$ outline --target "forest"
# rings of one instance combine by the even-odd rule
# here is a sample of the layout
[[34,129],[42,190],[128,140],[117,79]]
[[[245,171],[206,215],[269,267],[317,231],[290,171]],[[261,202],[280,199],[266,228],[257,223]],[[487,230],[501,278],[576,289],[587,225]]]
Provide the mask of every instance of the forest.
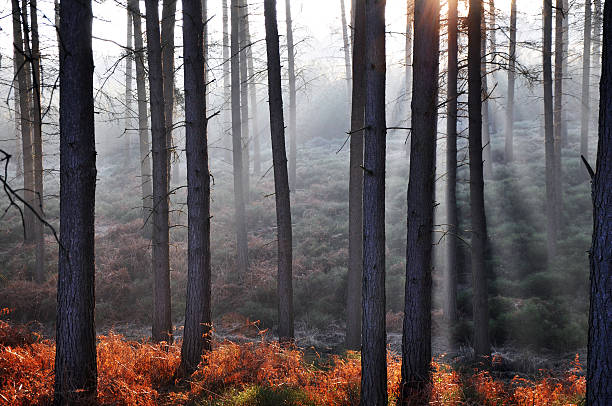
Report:
[[427,405],[612,406],[612,0],[161,0],[5,0],[0,5],[0,405],[53,405],[340,406]]

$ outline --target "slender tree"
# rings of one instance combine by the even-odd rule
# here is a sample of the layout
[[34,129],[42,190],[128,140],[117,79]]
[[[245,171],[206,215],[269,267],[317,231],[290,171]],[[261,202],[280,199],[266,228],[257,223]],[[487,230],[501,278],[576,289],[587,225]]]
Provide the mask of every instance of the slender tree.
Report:
[[261,149],[258,125],[258,115],[257,90],[255,78],[253,51],[253,44],[251,39],[249,18],[250,14],[248,10],[248,5],[245,1],[245,8],[246,14],[245,19],[246,41],[248,45],[246,49],[247,64],[248,70],[249,101],[251,106],[251,118],[253,153],[253,171],[255,175],[259,175],[261,172]]
[[481,37],[482,33],[481,28],[482,4],[481,0],[470,0],[468,19],[468,99],[469,133],[470,189],[470,209],[472,225],[471,250],[473,297],[474,334],[473,339],[474,350],[477,357],[490,355],[490,347],[488,329],[489,315],[484,254],[487,237],[484,200],[483,161],[482,128],[482,112],[484,108],[481,97],[482,82],[481,75],[481,57],[482,45]]
[[18,75],[21,68],[19,61],[19,56],[17,50],[13,46],[13,77],[12,86],[14,106],[14,112],[15,144],[15,152],[14,152],[16,168],[15,177],[19,177],[23,175],[23,170],[21,152],[22,147],[21,142],[21,131],[20,96]]
[[508,65],[507,98],[505,129],[505,158],[506,162],[511,162],[514,160],[513,137],[514,111],[515,74],[516,58],[516,33],[517,11],[516,0],[511,0],[510,28],[509,37],[509,60]]
[[345,70],[347,85],[347,100],[351,100],[351,62],[350,60],[351,56],[349,40],[346,18],[345,4],[344,0],[340,0],[341,14],[341,18],[343,41],[343,46],[345,62]]
[[[223,48],[222,52],[223,58],[223,77],[224,99],[225,103],[230,103],[231,96],[230,93],[231,89],[230,78],[230,37],[228,31],[229,22],[228,11],[228,0],[223,0],[222,22],[223,24]],[[225,148],[225,159],[228,163],[232,161],[232,137],[228,137],[224,135],[221,137],[226,141],[224,142]],[[230,121],[227,113],[227,109],[225,109],[223,114],[224,118],[223,123],[225,124]]]
[[240,277],[246,275],[248,268],[248,249],[246,225],[246,218],[244,198],[242,146],[241,125],[240,96],[240,70],[239,32],[240,10],[241,0],[231,0],[231,101],[232,123],[233,159],[234,191],[235,217],[235,225],[237,244],[237,270]]
[[387,383],[385,297],[385,164],[386,142],[385,97],[386,54],[385,49],[385,0],[365,0],[365,76],[366,98],[365,107],[363,213],[363,314],[361,364],[362,368],[361,385],[361,406],[380,406],[387,405]]
[[167,164],[168,180],[167,185],[170,186],[170,178],[173,153],[176,161],[176,146],[173,139],[173,123],[174,101],[175,82],[174,73],[175,68],[174,59],[175,44],[174,40],[174,36],[176,21],[176,4],[177,0],[162,0],[161,40],[161,53],[162,63],[164,108],[165,124],[166,127],[165,132],[167,140],[167,146],[168,150],[166,154]]
[[94,221],[96,174],[96,157],[94,128],[92,26],[92,9],[90,1],[62,1],[60,5],[60,35],[62,40],[60,52],[60,240],[58,272],[54,405],[90,404],[95,401],[97,381],[96,344],[94,313],[95,302]]
[[562,194],[560,185],[561,171],[561,145],[563,138],[562,134],[563,132],[563,105],[564,49],[564,21],[566,18],[566,11],[564,8],[564,0],[556,0],[555,19],[555,40],[554,73],[554,107],[553,124],[554,144],[555,180],[556,202],[557,208],[555,214],[555,220],[557,223],[557,232],[559,232],[559,216],[561,208]]
[[183,0],[183,38],[186,136],[188,227],[188,274],[184,332],[181,350],[181,361],[177,376],[186,377],[195,371],[201,359],[202,350],[210,350],[211,308],[210,216],[210,179],[208,166],[205,69],[202,6],[201,0]]
[[152,252],[154,289],[154,300],[152,338],[155,342],[172,341],[171,301],[170,290],[169,251],[168,183],[168,174],[167,157],[168,151],[164,107],[164,92],[162,68],[162,54],[160,38],[158,0],[146,0],[146,22],[151,119],[152,135],[153,187],[153,248]]
[[458,94],[457,90],[458,72],[458,0],[448,0],[448,34],[447,105],[446,162],[446,174],[447,178],[446,189],[446,210],[448,227],[446,241],[446,264],[445,275],[444,316],[447,322],[454,323],[457,319],[457,310],[456,306],[457,296],[457,271],[456,267],[457,257],[457,206],[456,193],[457,171],[457,118]]
[[285,0],[286,16],[287,47],[288,59],[289,98],[289,159],[289,184],[291,188],[296,188],[297,131],[297,112],[296,99],[297,95],[296,90],[295,57],[293,33],[290,0]]
[[239,68],[240,70],[240,97],[241,127],[243,167],[243,175],[244,199],[247,204],[250,198],[250,161],[249,146],[250,142],[249,131],[249,100],[248,77],[247,48],[251,48],[247,42],[247,27],[248,21],[247,19],[248,13],[246,0],[240,0],[239,13],[239,38],[240,60]]
[[284,129],[283,102],[282,97],[279,40],[276,12],[276,0],[265,0],[264,5],[268,69],[268,88],[270,111],[270,122],[273,159],[278,240],[278,274],[277,279],[279,322],[279,338],[281,342],[292,341],[294,337],[293,314],[292,265],[292,234],[289,187]]
[[[489,35],[489,49],[488,53],[490,56],[490,60],[493,64],[497,63],[496,59],[497,53],[497,45],[496,36],[497,32],[495,0],[488,0],[489,12],[489,27],[488,31]],[[497,133],[496,127],[495,104],[493,102],[487,107],[491,109],[488,113],[488,119],[492,134]],[[495,68],[491,73],[492,81],[494,82],[491,91],[492,96],[495,92],[497,85]]]
[[352,97],[351,108],[349,190],[349,257],[347,281],[347,305],[346,309],[347,321],[345,344],[348,349],[359,350],[361,344],[362,312],[361,291],[363,268],[363,154],[364,142],[363,137],[365,102],[365,0],[354,0],[353,8],[355,21],[353,30]]
[[589,138],[590,110],[590,90],[591,58],[591,36],[592,26],[591,0],[585,0],[584,20],[584,34],[582,60],[583,64],[582,79],[581,110],[581,126],[580,149],[581,155],[588,159],[589,155]]
[[133,17],[128,5],[126,9],[127,13],[127,35],[126,42],[127,54],[125,59],[126,67],[125,101],[126,108],[125,127],[124,136],[127,138],[126,143],[127,146],[126,151],[126,159],[128,162],[131,160],[132,146],[130,134],[132,127],[132,119],[133,79],[133,37],[134,39],[133,30]]
[[594,212],[592,247],[590,253],[590,299],[586,398],[588,406],[599,406],[610,405],[612,401],[612,333],[612,167],[612,3],[606,0],[604,7],[602,67],[600,87],[599,136],[596,170],[592,185],[592,193]]
[[487,26],[486,22],[484,1],[480,8],[481,14],[480,22],[481,20],[481,57],[480,61],[482,81],[481,79],[482,88],[481,90],[483,102],[481,112],[482,130],[481,134],[483,151],[482,152],[484,163],[484,176],[488,178],[491,176],[492,172],[491,148],[490,143],[491,139],[490,134],[490,126],[491,122],[489,112],[489,100],[490,96],[488,88],[487,55]]

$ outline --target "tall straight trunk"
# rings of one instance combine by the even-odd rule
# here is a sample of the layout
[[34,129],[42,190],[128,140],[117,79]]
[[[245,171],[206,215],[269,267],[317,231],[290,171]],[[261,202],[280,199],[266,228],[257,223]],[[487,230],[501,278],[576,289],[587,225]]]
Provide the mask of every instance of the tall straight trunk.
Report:
[[346,315],[347,315],[345,344],[348,349],[359,350],[361,345],[362,311],[362,301],[363,247],[363,153],[364,143],[363,136],[365,104],[365,0],[354,0],[353,10],[355,19],[353,30],[352,97],[351,106],[349,195],[349,256],[347,282],[347,300]]
[[[230,40],[229,33],[228,0],[223,0],[223,9],[222,13],[223,25],[223,47],[222,51],[223,59],[223,73],[224,103],[230,103],[231,94],[230,93],[231,88],[230,79]],[[228,137],[225,133],[225,129],[224,128],[222,137],[224,140],[223,144],[225,147],[225,159],[228,163],[232,161],[232,136]],[[226,125],[230,121],[228,112],[226,107],[223,114],[223,124]]]
[[344,0],[340,0],[341,12],[341,21],[342,27],[343,43],[345,63],[345,70],[347,86],[347,100],[351,100],[351,62],[350,60],[351,56],[349,40],[348,32],[347,28],[346,15],[345,4]]
[[[32,136],[34,167],[34,190],[36,195],[35,206],[37,212],[40,217],[44,217],[43,202],[43,175],[42,126],[41,103],[41,85],[39,40],[37,16],[37,4],[36,0],[30,0],[31,38],[31,46],[30,48],[29,31],[26,10],[26,0],[22,1],[22,17],[24,32],[24,41],[26,54],[30,56],[32,71],[32,106],[31,115],[33,127]],[[34,227],[36,247],[35,250],[35,268],[34,277],[37,282],[42,282],[45,276],[44,263],[44,255],[45,251],[44,242],[44,227],[42,222],[36,221]]]
[[488,178],[492,175],[492,165],[490,140],[490,132],[489,128],[490,124],[489,107],[488,75],[487,70],[487,57],[488,53],[487,48],[487,28],[484,5],[484,3],[480,6],[481,14],[481,66],[481,72],[482,78],[481,82],[482,86],[482,99],[483,99],[481,112],[482,122],[482,130],[481,134],[483,151],[482,152],[484,163],[484,176]]
[[133,17],[131,11],[126,7],[127,15],[127,33],[126,44],[127,50],[126,61],[126,80],[125,99],[126,111],[124,136],[127,138],[126,143],[127,147],[126,152],[127,163],[131,161],[132,147],[131,133],[132,129],[132,115],[133,83]]
[[175,46],[174,39],[174,35],[176,19],[176,4],[177,0],[162,0],[161,40],[161,54],[163,81],[163,93],[165,124],[166,128],[165,130],[167,141],[167,151],[166,155],[167,161],[168,183],[168,189],[170,186],[171,177],[173,162],[173,158],[176,165],[178,163],[176,146],[174,142],[172,133],[173,129],[174,93],[175,82],[174,75],[174,50]]
[[21,130],[20,97],[18,74],[21,68],[19,61],[19,54],[13,46],[13,79],[12,84],[13,90],[14,112],[15,144],[15,153],[14,153],[16,169],[15,173],[15,177],[19,177],[23,175],[23,170],[21,152],[22,147],[21,144]]
[[273,159],[278,241],[277,253],[278,257],[278,274],[277,279],[279,322],[279,338],[281,342],[294,340],[293,311],[292,266],[292,234],[289,187],[285,142],[283,106],[281,82],[281,72],[278,29],[276,13],[276,0],[264,0],[264,6],[268,69],[268,88],[270,111],[270,122]]
[[594,221],[592,243],[590,254],[590,279],[591,283],[589,321],[587,374],[587,390],[586,398],[588,406],[600,406],[609,405],[612,400],[612,332],[612,262],[612,193],[612,4],[607,0],[604,7],[602,70],[600,87],[599,134],[596,171],[592,186],[592,194],[594,210]]
[[[570,5],[568,0],[563,0],[564,19],[563,17],[562,32],[563,43],[562,52],[562,72],[566,77],[568,73],[569,29],[569,21]],[[562,108],[561,115],[561,131],[562,145],[566,146],[568,142],[568,126],[567,113],[566,108]],[[567,80],[564,76],[563,80]]]
[[156,342],[166,341],[172,342],[171,298],[170,293],[169,252],[169,228],[168,175],[167,157],[168,149],[164,108],[164,89],[162,69],[162,55],[159,25],[158,0],[145,0],[146,24],[150,97],[151,124],[152,130],[153,196],[153,208],[152,253],[154,288],[154,301],[152,335],[152,340]]
[[365,79],[366,97],[365,106],[363,214],[363,315],[361,365],[362,369],[361,384],[361,406],[380,406],[387,405],[387,385],[385,287],[385,166],[386,144],[385,95],[386,56],[385,47],[385,1],[377,0],[365,0]]
[[247,51],[248,44],[247,43],[247,26],[248,22],[247,17],[248,13],[246,0],[241,0],[239,10],[240,14],[239,23],[240,71],[241,127],[241,133],[243,149],[242,155],[243,159],[243,173],[244,201],[248,204],[250,197],[250,158],[249,149],[250,145],[249,128],[248,74]]
[[432,243],[435,168],[435,150],[437,131],[438,76],[439,64],[439,3],[426,0],[416,0],[414,11],[414,47],[413,54],[414,72],[413,76],[414,94],[419,96],[412,101],[410,172],[407,199],[407,231],[405,299],[402,350],[402,399],[404,403],[418,405],[428,400],[426,391],[430,377],[431,351],[431,327]]
[[582,60],[582,83],[581,106],[581,125],[580,148],[580,152],[588,161],[589,155],[589,138],[590,110],[590,90],[591,58],[591,33],[592,27],[591,0],[585,0],[584,23],[584,32]]
[[90,1],[62,1],[60,5],[60,33],[63,46],[60,51],[60,217],[60,241],[58,269],[54,405],[81,404],[91,404],[95,402],[97,382],[96,343],[94,314],[95,296],[94,232],[96,171],[96,159],[94,125],[93,80],[94,67],[92,49],[92,7]]
[[505,159],[507,163],[514,161],[513,138],[514,103],[515,81],[516,51],[516,31],[517,11],[516,0],[511,0],[510,28],[509,39],[509,52],[507,100],[505,127]]
[[489,317],[487,288],[484,253],[487,236],[484,200],[482,127],[482,115],[483,105],[481,97],[482,82],[481,77],[481,52],[482,48],[481,33],[481,9],[482,5],[481,0],[470,0],[470,6],[468,18],[468,94],[470,185],[470,209],[472,226],[471,247],[474,331],[473,342],[475,355],[478,357],[490,355],[490,346],[488,328]]
[[543,0],[543,35],[544,39],[543,48],[543,79],[544,101],[545,138],[546,194],[547,236],[547,254],[549,263],[556,256],[557,230],[557,226],[556,215],[557,211],[556,198],[556,189],[555,141],[553,123],[552,60],[552,0]]
[[148,238],[151,236],[150,215],[153,205],[152,197],[153,193],[152,189],[150,151],[148,116],[144,61],[145,57],[145,50],[143,42],[140,5],[138,0],[129,0],[129,5],[130,11],[133,15],[136,76],[139,139],[141,188],[142,200],[142,213],[144,225],[144,235]]
[[[23,164],[24,186],[24,191],[23,196],[25,201],[31,205],[35,205],[34,184],[34,168],[32,144],[32,123],[30,113],[31,100],[29,90],[30,86],[29,73],[29,66],[26,62],[24,55],[21,16],[21,8],[19,4],[19,0],[12,0],[13,28],[13,45],[18,68],[17,76],[19,87],[20,121],[21,131]],[[24,210],[23,216],[24,228],[24,238],[25,242],[30,243],[34,241],[35,233],[35,214],[30,210]]]
[[563,126],[563,79],[564,73],[563,69],[564,49],[563,43],[564,43],[563,33],[564,29],[564,21],[566,17],[564,6],[564,0],[556,0],[555,21],[555,55],[554,62],[555,66],[554,81],[554,108],[553,125],[555,142],[554,147],[555,173],[554,172],[556,187],[556,199],[557,207],[555,215],[555,220],[557,223],[557,233],[559,230],[559,218],[560,214],[562,197],[561,182],[561,149]]
[[457,90],[458,72],[458,0],[448,0],[448,35],[447,104],[446,169],[447,174],[446,195],[447,232],[446,243],[446,266],[444,278],[445,282],[444,309],[444,317],[451,325],[457,321],[457,271],[456,267],[457,257],[457,204],[456,193],[457,171],[457,130],[458,94]]
[[246,15],[245,19],[246,41],[248,45],[246,52],[248,71],[248,79],[249,93],[251,108],[251,118],[253,153],[253,171],[255,175],[259,175],[261,172],[261,152],[260,139],[258,125],[258,115],[257,90],[255,80],[254,61],[252,47],[252,42],[250,32],[250,27],[248,5],[245,1],[245,9]]
[[204,33],[202,15],[202,0],[183,0],[183,36],[185,107],[187,176],[188,232],[188,272],[185,323],[178,376],[186,377],[195,371],[201,360],[202,351],[211,349],[210,333],[211,329],[211,270],[210,247],[210,178],[208,166],[205,69],[204,48]]
[[244,198],[242,146],[241,125],[240,96],[240,61],[239,32],[240,10],[241,0],[231,0],[231,102],[232,124],[233,158],[234,192],[235,216],[235,227],[237,243],[237,272],[239,277],[243,277],[247,274],[248,268],[248,249],[245,206]]
[[[497,45],[496,38],[497,29],[496,22],[496,13],[495,0],[489,0],[488,4],[489,6],[489,50],[490,58],[491,62],[496,62]],[[488,112],[489,116],[488,120],[493,134],[497,132],[496,125],[495,109],[495,105],[492,103],[487,107],[491,109]],[[497,85],[495,78],[496,74],[494,68],[491,74],[493,81],[493,85],[491,90],[491,94],[495,93]]]
[[297,127],[296,86],[295,63],[294,58],[295,56],[292,23],[290,0],[285,0],[286,16],[287,45],[288,59],[289,98],[289,149],[289,183],[290,187],[295,189],[296,185],[297,133]]
[[602,31],[602,4],[601,0],[593,0],[594,9],[592,18],[593,28],[593,35],[592,39],[593,45],[593,55],[594,59],[598,67],[601,62],[601,49],[602,39],[601,35]]
[[406,31],[405,54],[405,80],[406,92],[407,100],[410,101],[412,94],[412,70],[413,40],[413,33],[414,11],[414,2],[406,1],[407,6],[406,13]]

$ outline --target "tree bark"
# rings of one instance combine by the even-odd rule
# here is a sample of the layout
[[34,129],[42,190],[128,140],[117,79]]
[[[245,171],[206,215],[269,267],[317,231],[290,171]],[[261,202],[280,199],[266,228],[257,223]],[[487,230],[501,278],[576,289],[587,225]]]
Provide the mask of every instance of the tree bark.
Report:
[[449,0],[448,25],[448,36],[447,111],[446,168],[447,173],[446,194],[447,233],[446,240],[446,256],[444,314],[445,320],[451,325],[457,321],[457,271],[456,267],[457,257],[457,239],[458,227],[456,190],[457,174],[457,118],[458,94],[457,90],[458,72],[458,0]]
[[250,197],[250,158],[249,150],[250,146],[249,127],[248,75],[247,50],[248,45],[247,40],[247,26],[248,22],[247,17],[248,13],[246,0],[240,0],[239,13],[239,38],[240,60],[240,76],[241,122],[241,127],[243,167],[243,173],[244,201],[248,204]]
[[365,83],[366,91],[365,114],[365,130],[363,208],[363,301],[361,401],[362,406],[380,406],[387,405],[387,385],[385,287],[385,165],[386,143],[385,98],[386,53],[385,48],[385,0],[365,0]]
[[482,86],[482,110],[481,108],[482,125],[481,140],[482,138],[483,171],[485,177],[489,179],[492,174],[492,166],[490,138],[490,132],[489,127],[491,123],[489,115],[489,98],[488,83],[487,60],[487,28],[484,3],[480,7],[481,13],[481,61],[481,74],[482,78],[481,82]]
[[295,189],[296,185],[297,133],[297,126],[296,87],[295,63],[294,58],[295,56],[292,23],[290,0],[285,0],[286,14],[287,47],[288,57],[289,100],[289,151],[289,184],[291,188]]
[[127,53],[125,61],[126,63],[126,80],[125,99],[126,111],[124,136],[126,137],[126,162],[131,162],[132,146],[131,135],[132,127],[132,116],[133,82],[133,17],[129,7],[126,8],[127,14],[127,36],[126,41]]
[[174,164],[178,163],[178,156],[176,146],[172,136],[173,128],[174,96],[175,81],[174,76],[175,63],[174,65],[174,51],[175,47],[174,36],[176,21],[176,4],[177,0],[162,0],[161,40],[161,53],[162,63],[163,85],[164,111],[168,152],[166,153],[167,163],[168,180],[167,184],[169,189],[170,186],[173,163],[172,162],[174,157]]
[[202,16],[202,0],[183,0],[183,37],[185,104],[187,176],[188,232],[188,272],[184,335],[181,350],[181,362],[177,373],[179,377],[186,377],[195,371],[201,360],[202,350],[211,350],[211,271],[210,248],[210,178],[208,166],[207,136],[205,64],[204,53],[204,32]]
[[15,173],[15,177],[17,178],[23,175],[22,157],[21,132],[20,95],[18,75],[21,68],[19,61],[19,55],[14,46],[13,49],[13,81],[12,81],[14,100],[14,107],[15,148],[15,154],[14,152],[16,170]]
[[488,328],[489,317],[487,287],[484,254],[487,236],[484,197],[482,128],[482,115],[483,105],[481,97],[482,82],[481,77],[482,33],[481,29],[482,5],[481,0],[470,0],[470,5],[468,19],[468,99],[469,133],[470,189],[470,209],[472,225],[471,250],[473,297],[474,334],[473,338],[474,352],[477,357],[482,357],[490,355],[490,348]]
[[[496,62],[497,45],[496,38],[497,29],[496,22],[496,15],[495,0],[488,0],[489,10],[489,53],[491,62]],[[492,103],[487,105],[490,109],[488,112],[489,117],[488,118],[489,124],[491,128],[491,134],[497,133],[496,125],[495,104]],[[492,96],[497,86],[495,67],[491,73],[493,84],[491,91]]]
[[516,0],[511,0],[510,28],[509,39],[509,54],[507,100],[505,128],[505,159],[508,164],[514,160],[513,138],[514,110],[515,75],[516,57],[516,31],[517,11]]
[[150,239],[152,230],[150,216],[153,207],[152,195],[151,166],[150,157],[151,147],[149,139],[149,133],[145,71],[144,58],[145,50],[143,41],[140,9],[139,0],[129,0],[130,11],[133,15],[136,75],[139,139],[140,161],[141,191],[142,195],[142,214],[144,226],[144,235]]
[[353,31],[354,35],[353,40],[352,87],[350,142],[349,205],[349,257],[347,281],[347,326],[345,342],[347,348],[353,350],[359,350],[361,345],[362,311],[362,295],[363,255],[363,167],[364,143],[363,136],[365,104],[365,0],[355,0],[353,9],[355,20]]
[[248,249],[245,207],[244,199],[242,145],[240,99],[240,60],[239,37],[240,5],[242,0],[231,0],[231,100],[232,122],[233,160],[234,184],[235,224],[237,244],[237,271],[239,277],[243,277],[247,274],[248,268]]
[[559,219],[562,202],[561,177],[561,153],[563,126],[563,83],[564,69],[563,71],[564,48],[563,43],[564,21],[566,17],[564,6],[564,0],[556,0],[555,21],[555,54],[554,93],[554,107],[553,126],[555,142],[554,143],[554,150],[556,194],[556,203],[557,207],[555,215],[555,220],[557,224],[557,232],[559,232],[560,221]]
[[258,116],[257,89],[255,79],[254,63],[252,42],[250,32],[250,26],[249,17],[248,4],[245,0],[245,9],[246,15],[245,19],[246,41],[248,45],[246,52],[249,82],[248,81],[251,110],[251,123],[252,131],[253,153],[253,173],[258,176],[261,172],[261,153],[260,138],[258,126]]
[[162,69],[162,54],[160,38],[158,4],[158,0],[145,0],[148,57],[152,140],[153,182],[153,248],[152,252],[154,287],[154,300],[152,338],[153,342],[172,341],[171,299],[170,291],[169,250],[168,181],[168,149],[165,118],[164,87]]
[[270,111],[270,118],[271,138],[273,157],[274,177],[278,239],[278,274],[277,279],[279,322],[279,338],[281,342],[292,341],[294,337],[293,314],[292,259],[292,234],[289,187],[285,142],[283,106],[281,82],[281,72],[278,30],[276,12],[276,0],[265,0],[264,5],[268,69],[268,88]]
[[612,256],[612,85],[612,4],[607,0],[604,7],[602,71],[600,87],[599,134],[596,171],[592,186],[592,193],[594,212],[594,221],[592,243],[590,254],[590,279],[591,283],[590,296],[586,400],[588,406],[602,406],[612,404],[612,334]]
[[343,45],[345,61],[345,70],[347,86],[347,100],[351,100],[351,84],[352,80],[351,76],[351,64],[350,59],[351,55],[349,42],[349,38],[347,28],[346,17],[346,13],[344,0],[340,0],[341,12],[341,18],[343,41]]
[[[229,22],[228,11],[228,0],[223,0],[223,10],[222,14],[223,22],[223,48],[222,52],[223,58],[223,71],[224,103],[230,103],[231,96],[230,91],[231,91],[230,76],[230,39],[228,31]],[[228,162],[232,162],[232,136],[227,136],[224,128],[222,138],[224,139],[225,153],[225,160]],[[228,117],[227,109],[224,109],[223,117],[224,117],[223,123],[226,124],[230,121]]]
[[581,125],[580,152],[588,161],[589,155],[589,138],[590,110],[590,90],[591,58],[591,39],[592,23],[591,0],[585,0],[585,7],[584,16],[585,20],[584,25],[583,51],[582,56],[582,83],[581,106]]
[[93,80],[94,68],[92,50],[92,9],[90,1],[62,1],[60,5],[60,32],[62,43],[60,50],[60,238],[58,273],[54,405],[89,404],[95,402],[97,379],[96,350],[94,312],[95,303],[94,224],[96,174],[96,159],[94,125]]

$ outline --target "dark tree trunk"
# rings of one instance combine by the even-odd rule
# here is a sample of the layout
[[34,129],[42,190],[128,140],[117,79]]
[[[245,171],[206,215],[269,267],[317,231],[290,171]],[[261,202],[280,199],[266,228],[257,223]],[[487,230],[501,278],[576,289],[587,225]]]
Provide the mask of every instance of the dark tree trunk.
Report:
[[600,88],[599,137],[596,171],[592,186],[592,192],[594,211],[594,220],[592,244],[590,255],[590,278],[591,282],[589,324],[587,374],[587,406],[604,406],[612,404],[612,333],[612,255],[612,4],[606,0],[604,8],[602,70]]
[[557,209],[556,198],[557,194],[556,189],[555,141],[553,123],[553,119],[552,60],[552,0],[543,0],[543,79],[544,101],[545,141],[546,189],[547,240],[547,255],[549,263],[555,258],[557,245]]
[[413,92],[419,96],[412,101],[410,171],[407,198],[407,231],[405,299],[402,350],[402,402],[415,405],[426,403],[428,398],[426,392],[430,376],[431,352],[431,327],[432,243],[435,167],[435,151],[437,127],[438,79],[439,61],[439,3],[426,0],[416,0],[414,9]]
[[58,273],[54,405],[91,404],[95,401],[97,380],[96,349],[94,317],[95,296],[94,233],[95,188],[96,184],[96,159],[94,125],[92,31],[92,9],[90,1],[62,1],[60,5],[60,33],[62,41],[60,52],[60,238]]
[[505,126],[505,161],[508,163],[514,161],[513,138],[514,102],[515,82],[516,48],[516,31],[517,11],[516,0],[511,0],[510,28],[509,39],[509,53],[507,99],[506,115]]
[[202,11],[202,0],[183,0],[183,39],[186,137],[188,226],[188,272],[184,335],[181,350],[181,363],[178,370],[178,376],[186,377],[195,371],[201,359],[202,350],[210,350],[211,308],[210,216],[210,179],[208,166],[205,69]]
[[564,8],[564,0],[556,0],[555,21],[555,58],[554,62],[555,66],[554,81],[554,109],[553,122],[554,140],[555,179],[556,187],[556,203],[557,207],[555,215],[555,220],[557,224],[557,234],[559,231],[559,220],[562,203],[561,176],[561,148],[563,128],[563,80],[564,72],[563,68],[564,50],[564,40],[563,36],[565,15],[566,11]]
[[15,144],[15,150],[14,154],[16,167],[15,176],[17,178],[23,175],[22,158],[21,132],[20,96],[18,75],[21,68],[19,60],[19,55],[14,46],[13,48],[13,77],[12,86],[14,106],[14,112]]
[[[230,103],[231,96],[230,93],[231,88],[230,79],[230,39],[228,31],[229,22],[228,11],[228,0],[223,0],[223,16],[222,14],[223,22],[223,48],[222,52],[223,58],[223,73],[224,103]],[[223,144],[225,147],[225,160],[228,162],[232,162],[232,136],[227,136],[226,132],[224,128],[222,138],[225,140]],[[227,108],[222,111],[224,111],[224,117],[223,124],[226,125],[230,121],[228,117]]]
[[126,107],[125,126],[124,136],[126,137],[126,163],[130,162],[132,158],[132,136],[131,138],[133,116],[132,111],[133,87],[133,17],[128,5],[127,9],[127,34],[126,43],[127,53],[125,61],[126,65],[125,103]]
[[248,86],[247,37],[247,26],[248,22],[247,17],[248,13],[246,4],[247,0],[240,0],[239,13],[239,26],[240,72],[241,126],[243,169],[243,173],[244,201],[248,204],[250,197],[250,167],[249,146],[250,142],[249,137],[249,117]]
[[239,30],[240,8],[241,0],[231,0],[231,100],[232,122],[233,160],[234,190],[235,218],[235,224],[237,243],[237,269],[239,277],[243,277],[247,274],[248,268],[248,248],[244,196],[242,147],[241,124],[240,97],[240,70]]
[[385,98],[386,53],[385,48],[385,1],[377,0],[366,0],[365,5],[365,83],[366,91],[365,114],[365,128],[363,210],[364,215],[363,222],[363,301],[361,402],[362,406],[380,406],[387,405],[387,381],[385,299],[385,163],[386,141]]
[[289,90],[289,145],[289,184],[291,188],[296,189],[296,167],[297,145],[297,128],[296,85],[295,64],[294,60],[295,56],[293,34],[291,12],[290,0],[285,0],[286,14],[287,47],[288,57],[288,68]]
[[[489,10],[489,49],[490,61],[497,63],[496,58],[497,48],[496,35],[497,31],[496,22],[496,15],[495,0],[488,0]],[[495,104],[492,103],[487,106],[491,108],[488,112],[488,119],[491,130],[490,133],[494,135],[497,131],[496,127]],[[492,98],[497,86],[496,78],[495,65],[492,64],[493,71],[491,73],[493,84],[491,91],[491,96]]]
[[581,105],[581,127],[580,152],[588,161],[589,155],[589,138],[590,110],[590,90],[591,58],[591,33],[592,27],[591,0],[585,0],[585,16],[584,29],[583,52],[582,56],[583,60]]
[[345,63],[345,70],[347,85],[347,100],[351,100],[351,64],[350,60],[351,54],[350,50],[349,39],[346,20],[346,13],[344,0],[340,0],[341,12],[341,19],[343,40],[343,44]]
[[273,157],[276,210],[278,237],[278,278],[277,276],[279,323],[279,338],[281,342],[292,341],[294,337],[293,314],[292,259],[292,234],[289,187],[285,141],[280,59],[279,40],[276,12],[276,0],[265,0],[264,4],[268,68],[268,79],[271,138]]
[[456,193],[457,171],[457,118],[458,94],[457,90],[458,72],[458,17],[457,0],[449,0],[448,25],[448,44],[447,117],[446,161],[447,171],[446,198],[447,227],[446,246],[446,256],[444,314],[445,320],[452,325],[457,321],[457,271],[456,267],[457,257],[457,204]]
[[363,149],[364,144],[363,137],[365,102],[365,0],[355,0],[353,9],[355,21],[353,29],[352,97],[351,108],[349,196],[349,257],[347,281],[347,328],[345,341],[347,349],[359,350],[361,343],[362,300],[363,242]]
[[482,141],[483,169],[483,173],[485,177],[490,178],[492,171],[492,165],[490,139],[490,132],[489,127],[490,123],[489,110],[489,96],[488,83],[487,60],[488,53],[487,48],[487,27],[485,14],[484,1],[481,5],[481,51],[481,67],[482,103],[481,116],[482,126],[481,137]]
[[158,0],[145,0],[148,58],[152,138],[153,184],[153,248],[152,252],[154,287],[154,300],[152,338],[155,342],[172,341],[171,302],[170,290],[169,253],[168,181],[168,173],[167,158],[168,150],[164,109],[164,90],[162,68],[162,55],[160,38],[158,4]]
[[176,4],[177,0],[162,0],[161,40],[161,52],[163,83],[164,113],[166,130],[167,146],[168,150],[166,154],[167,161],[168,183],[167,181],[168,188],[170,187],[172,168],[173,157],[176,165],[178,161],[177,149],[172,136],[173,126],[174,96],[175,81],[174,78],[174,47],[175,49],[174,35],[176,19]]
[[129,7],[133,15],[136,77],[138,114],[140,164],[141,188],[143,209],[142,213],[144,224],[144,234],[147,238],[151,238],[151,225],[150,214],[153,207],[152,195],[151,166],[150,156],[151,148],[149,140],[149,131],[144,59],[145,59],[145,51],[143,41],[140,9],[139,0],[129,0]]
[[468,98],[469,132],[470,191],[470,209],[472,225],[471,250],[473,298],[474,335],[473,339],[475,355],[478,357],[490,355],[490,347],[488,329],[489,316],[488,311],[488,301],[484,253],[487,236],[484,200],[482,125],[482,113],[483,105],[481,97],[482,82],[481,77],[481,52],[482,48],[481,33],[481,10],[482,4],[481,0],[470,0],[470,9],[468,17]]

